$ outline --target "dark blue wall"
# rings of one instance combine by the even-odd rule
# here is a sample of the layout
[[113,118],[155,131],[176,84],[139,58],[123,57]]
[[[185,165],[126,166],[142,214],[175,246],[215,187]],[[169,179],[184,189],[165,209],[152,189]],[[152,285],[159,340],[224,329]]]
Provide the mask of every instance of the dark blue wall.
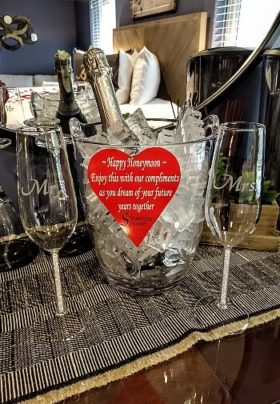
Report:
[[0,73],[11,74],[54,74],[53,62],[55,52],[59,49],[64,49],[71,53],[76,43],[76,31],[75,8],[74,0],[0,0],[0,15],[12,15],[10,16],[22,15],[31,19],[34,30],[38,36],[38,43],[31,45],[27,45],[15,51],[10,51],[0,47]]
[[[38,35],[38,42],[33,45],[27,45],[15,51],[9,51],[0,47],[0,73],[7,74],[54,74],[53,61],[54,55],[58,49],[65,49],[71,54],[74,47],[85,50],[90,46],[90,33],[89,0],[0,0],[0,15],[23,15],[31,19],[35,31]],[[216,0],[178,0],[178,6],[176,12],[151,17],[144,20],[152,20],[201,11],[207,11],[209,16],[209,33],[208,38],[211,37],[214,4]],[[144,19],[135,20],[131,19],[130,4],[130,0],[116,0],[116,25],[118,26],[134,24],[142,21]]]
[[76,46],[78,49],[87,50],[90,45],[90,21],[89,4],[89,0],[75,0],[76,27],[77,33],[76,42]]

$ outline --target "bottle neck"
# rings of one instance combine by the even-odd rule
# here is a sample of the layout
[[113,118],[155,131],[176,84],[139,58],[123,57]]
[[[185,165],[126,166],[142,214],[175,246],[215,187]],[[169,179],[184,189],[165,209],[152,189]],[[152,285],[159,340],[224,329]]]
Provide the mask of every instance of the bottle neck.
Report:
[[58,81],[60,92],[60,99],[58,109],[61,114],[69,115],[69,109],[74,112],[80,110],[75,100],[73,89],[71,74],[71,69],[68,65],[60,64],[58,60],[56,65],[56,69]]
[[90,81],[94,92],[100,115],[102,126],[103,131],[107,131],[111,128],[118,126],[116,125],[127,126],[122,116],[121,112],[114,90],[110,77],[103,75],[99,76],[95,77],[93,81]]
[[113,86],[111,77],[112,73],[107,61],[106,57],[103,51],[97,48],[91,48],[86,53],[83,60],[87,73],[87,78],[93,90],[98,107],[102,124],[103,131],[108,132],[116,132],[129,130],[127,125],[122,116],[120,109]]

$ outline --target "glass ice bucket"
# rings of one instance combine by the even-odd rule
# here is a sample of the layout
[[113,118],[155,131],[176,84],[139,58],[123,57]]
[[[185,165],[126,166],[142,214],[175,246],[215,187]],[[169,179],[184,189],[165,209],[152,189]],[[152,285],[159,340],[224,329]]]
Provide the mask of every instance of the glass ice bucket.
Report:
[[204,219],[204,205],[208,174],[209,162],[212,146],[212,136],[195,141],[175,144],[160,144],[145,147],[135,146],[111,145],[95,142],[95,137],[87,138],[75,127],[74,134],[77,173],[85,213],[90,229],[96,254],[109,283],[128,293],[145,295],[157,294],[169,289],[182,281],[187,274],[199,241]]

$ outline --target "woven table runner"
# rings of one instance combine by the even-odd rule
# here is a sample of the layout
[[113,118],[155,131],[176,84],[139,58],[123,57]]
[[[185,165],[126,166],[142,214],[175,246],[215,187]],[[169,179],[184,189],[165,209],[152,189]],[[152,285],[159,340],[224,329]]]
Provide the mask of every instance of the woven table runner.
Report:
[[235,331],[271,320],[279,316],[280,296],[280,253],[260,252],[245,250],[236,250],[232,252],[229,293],[231,300],[228,310],[219,310],[213,301],[200,299],[214,294],[219,290],[222,270],[222,250],[217,247],[201,246],[195,254],[195,258],[186,278],[180,286],[159,296],[147,297],[132,297],[109,286],[98,265],[93,250],[76,257],[61,259],[63,288],[68,310],[67,317],[72,316],[82,331],[69,340],[61,338],[61,319],[55,316],[55,298],[50,257],[42,253],[30,265],[14,270],[0,273],[0,403],[6,403],[34,399],[38,402],[54,402],[87,389],[104,385],[171,358],[187,349],[199,340],[214,340]]

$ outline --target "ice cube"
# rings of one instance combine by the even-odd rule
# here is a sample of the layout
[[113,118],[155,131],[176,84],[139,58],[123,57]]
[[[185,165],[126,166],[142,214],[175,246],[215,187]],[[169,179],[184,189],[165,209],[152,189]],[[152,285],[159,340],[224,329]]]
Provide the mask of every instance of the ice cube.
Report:
[[189,105],[182,109],[177,127],[177,137],[179,138],[181,137],[184,142],[187,142],[197,140],[205,136],[205,131],[203,127],[204,123],[202,119],[202,115],[200,111],[196,111]]
[[[122,227],[114,219],[108,211],[101,217],[95,216],[103,212],[100,206],[93,211],[92,212],[93,222],[91,223],[94,227],[94,232],[96,235],[95,239],[98,240],[104,238],[102,248],[107,256],[114,254],[115,257],[118,257],[118,261],[121,262],[122,271],[125,271],[127,275],[134,277],[140,275],[141,264],[137,256],[137,249],[127,237]],[[110,266],[117,271],[119,270],[115,261],[111,261]],[[98,205],[104,206],[100,202]]]
[[94,238],[97,251],[103,251],[101,264],[108,268],[113,272],[113,268],[116,268],[116,277],[126,277],[130,276],[127,270],[127,264],[120,255],[121,250],[115,246],[115,248],[112,248],[111,239],[106,237],[106,232],[102,232],[101,233],[99,229],[98,235],[94,230],[93,232],[95,236]]
[[87,215],[87,222],[92,225],[98,227],[98,222],[104,218],[107,214],[108,212],[104,205],[100,203],[94,203],[96,204],[91,203],[87,200],[86,202],[88,214]]
[[157,132],[152,130],[149,126],[147,121],[142,110],[139,107],[137,110],[128,117],[126,121],[129,127],[137,137],[141,146],[150,145],[154,145],[156,144],[157,136]]
[[79,106],[88,123],[91,123],[100,122],[100,116],[98,108],[91,86],[87,86],[84,90],[80,90],[76,95],[75,99]]
[[191,254],[195,251],[199,241],[202,227],[202,223],[200,224],[195,224],[193,223],[188,226],[188,228],[181,232],[175,232],[174,235],[169,241],[166,247],[166,249],[174,249],[178,250],[182,254],[187,255]]
[[171,248],[173,249],[167,249],[164,254],[163,262],[165,266],[170,267],[176,266],[182,264],[186,263],[185,262],[182,258],[182,255],[180,251],[176,248]]
[[36,92],[32,91],[31,94],[31,106],[35,117],[42,118],[49,118],[53,119],[56,115],[56,114],[58,107],[59,101],[59,97],[58,93],[40,94]]
[[173,236],[174,232],[175,231],[174,226],[169,223],[165,222],[165,221],[162,215],[156,222],[151,229],[146,240],[147,245],[161,252],[164,252],[169,241]]
[[177,193],[169,203],[162,213],[162,217],[164,221],[172,224],[177,221],[183,219],[186,215],[189,209],[188,204],[184,197],[180,197],[178,193]]
[[137,257],[142,266],[143,265],[147,264],[145,263],[151,262],[151,260],[152,258],[157,256],[158,254],[158,250],[147,245],[145,241],[143,244],[137,252]]
[[129,127],[121,122],[116,122],[108,128],[107,127],[108,139],[109,143],[113,145],[122,145],[120,144],[129,145],[139,145],[139,140],[132,130],[129,129]]
[[171,144],[175,143],[175,130],[172,130],[164,129],[160,131],[157,138],[157,143],[158,145]]

